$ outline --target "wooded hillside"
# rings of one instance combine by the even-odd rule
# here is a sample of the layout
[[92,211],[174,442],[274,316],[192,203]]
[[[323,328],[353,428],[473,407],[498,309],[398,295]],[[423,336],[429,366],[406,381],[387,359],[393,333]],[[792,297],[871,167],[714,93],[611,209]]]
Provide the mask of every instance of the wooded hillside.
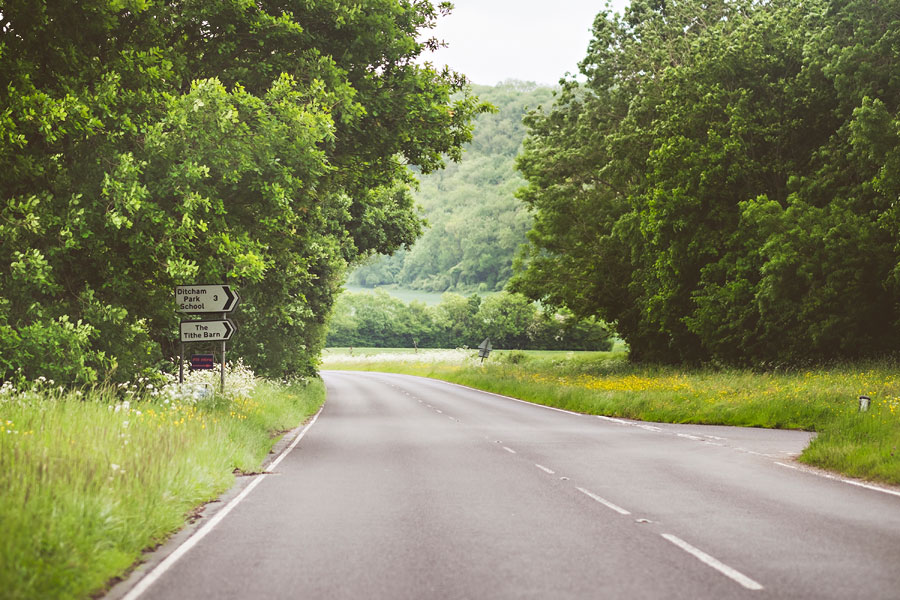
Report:
[[412,194],[422,208],[429,226],[410,251],[401,250],[389,257],[380,257],[357,269],[350,276],[349,283],[368,287],[395,283],[407,287],[437,291],[457,290],[468,291],[492,291],[502,289],[510,277],[513,259],[532,221],[525,206],[514,197],[515,190],[525,183],[513,165],[526,131],[521,119],[527,110],[552,103],[552,89],[513,80],[493,87],[472,86],[479,99],[496,105],[497,112],[477,116],[472,142],[466,145],[461,163],[450,165],[442,171],[420,176],[420,188]]

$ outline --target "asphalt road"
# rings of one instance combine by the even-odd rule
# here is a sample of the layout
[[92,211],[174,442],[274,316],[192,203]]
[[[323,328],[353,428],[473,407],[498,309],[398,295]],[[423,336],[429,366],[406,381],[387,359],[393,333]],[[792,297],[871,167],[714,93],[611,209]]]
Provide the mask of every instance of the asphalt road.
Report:
[[112,591],[111,597],[154,599],[191,598],[440,599],[567,598],[900,598],[900,495],[894,489],[875,490],[805,470],[790,459],[808,443],[809,433],[640,423],[566,413],[432,380],[379,373],[325,372],[329,398],[318,419],[269,475],[244,479],[240,500],[200,522],[187,542],[155,570],[144,569]]

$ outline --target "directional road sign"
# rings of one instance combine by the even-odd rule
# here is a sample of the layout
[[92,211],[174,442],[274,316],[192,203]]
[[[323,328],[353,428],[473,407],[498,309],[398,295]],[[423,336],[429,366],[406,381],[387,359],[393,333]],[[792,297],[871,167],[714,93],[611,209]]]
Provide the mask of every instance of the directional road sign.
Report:
[[233,311],[241,299],[229,285],[184,285],[175,287],[177,310],[184,313],[225,313]]
[[212,320],[182,321],[180,324],[181,342],[228,341],[236,330],[235,325],[229,320]]
[[482,359],[482,362],[488,357],[492,349],[492,346],[489,338],[486,338],[479,346],[479,352],[478,356]]

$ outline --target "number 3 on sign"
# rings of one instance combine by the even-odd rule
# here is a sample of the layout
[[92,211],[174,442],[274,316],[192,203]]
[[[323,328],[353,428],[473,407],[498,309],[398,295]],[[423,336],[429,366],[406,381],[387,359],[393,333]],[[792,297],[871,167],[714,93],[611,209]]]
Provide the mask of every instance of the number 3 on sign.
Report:
[[213,297],[213,301],[218,301],[218,295],[214,295]]

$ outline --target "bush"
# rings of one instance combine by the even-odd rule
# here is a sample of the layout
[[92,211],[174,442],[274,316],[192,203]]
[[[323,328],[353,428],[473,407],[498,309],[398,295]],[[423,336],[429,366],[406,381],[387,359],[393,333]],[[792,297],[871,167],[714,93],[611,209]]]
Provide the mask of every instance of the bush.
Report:
[[437,306],[429,307],[417,302],[406,304],[382,291],[371,293],[343,293],[337,301],[329,323],[327,347],[370,347],[381,348],[402,347],[443,348],[475,347],[486,338],[490,338],[494,347],[507,349],[564,350],[609,350],[612,346],[610,330],[596,319],[578,320],[570,313],[542,312],[522,295],[502,292],[488,296],[483,301],[477,294],[467,298],[455,293],[445,293]]

